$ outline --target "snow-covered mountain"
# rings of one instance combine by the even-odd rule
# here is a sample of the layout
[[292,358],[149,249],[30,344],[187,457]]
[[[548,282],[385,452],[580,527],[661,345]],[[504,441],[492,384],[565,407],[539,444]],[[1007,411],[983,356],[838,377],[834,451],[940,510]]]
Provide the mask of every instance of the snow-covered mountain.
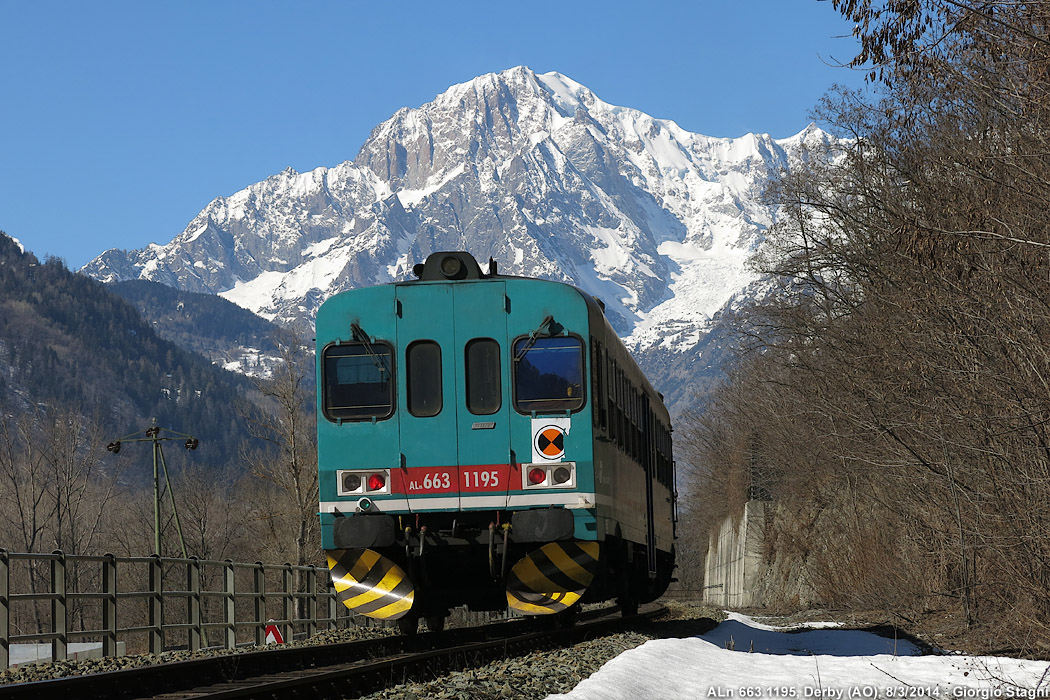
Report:
[[770,178],[796,161],[799,148],[828,142],[829,136],[812,126],[787,140],[749,134],[739,138],[714,138],[688,132],[673,122],[603,102],[586,87],[558,73],[537,74],[524,66],[457,84],[420,109],[402,109],[374,129],[354,161],[301,174],[289,169],[227,197],[216,198],[171,242],[134,251],[108,250],[83,268],[83,272],[104,281],[146,278],[191,291],[216,293],[268,318],[284,322],[310,321],[323,299],[340,290],[410,278],[412,265],[436,250],[469,250],[482,262],[493,257],[503,273],[566,280],[605,300],[610,321],[649,367],[660,390],[681,402],[696,387],[690,367],[717,373],[717,362],[710,357],[712,318],[755,280],[744,261],[761,242],[776,213],[759,198]]

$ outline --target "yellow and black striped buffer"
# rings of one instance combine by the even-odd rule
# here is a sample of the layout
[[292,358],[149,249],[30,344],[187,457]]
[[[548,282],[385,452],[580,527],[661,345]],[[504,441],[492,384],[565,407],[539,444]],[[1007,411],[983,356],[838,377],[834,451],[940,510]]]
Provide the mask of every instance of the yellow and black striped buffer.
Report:
[[597,568],[600,546],[598,542],[588,541],[550,542],[522,559],[512,567],[507,580],[507,601],[511,608],[528,615],[540,615],[557,613],[578,602],[593,580]]
[[347,608],[356,613],[378,619],[395,620],[405,615],[411,609],[414,599],[414,587],[404,570],[391,560],[369,549],[354,548],[342,550],[326,550],[327,561],[334,587],[339,598]]

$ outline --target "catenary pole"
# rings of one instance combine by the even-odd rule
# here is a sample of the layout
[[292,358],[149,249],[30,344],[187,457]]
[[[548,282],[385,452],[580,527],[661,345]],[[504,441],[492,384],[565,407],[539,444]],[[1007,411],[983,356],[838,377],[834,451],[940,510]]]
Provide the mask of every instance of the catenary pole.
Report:
[[[160,470],[163,466],[166,487],[168,491],[182,551],[184,557],[188,556],[177,508],[161,443],[170,440],[185,440],[184,445],[187,450],[195,450],[199,444],[199,440],[191,435],[185,434],[169,429],[160,428],[154,419],[153,424],[143,432],[130,434],[108,444],[106,450],[118,454],[124,442],[152,442],[154,494],[154,554],[161,555],[161,519]],[[162,430],[171,435],[162,435]]]

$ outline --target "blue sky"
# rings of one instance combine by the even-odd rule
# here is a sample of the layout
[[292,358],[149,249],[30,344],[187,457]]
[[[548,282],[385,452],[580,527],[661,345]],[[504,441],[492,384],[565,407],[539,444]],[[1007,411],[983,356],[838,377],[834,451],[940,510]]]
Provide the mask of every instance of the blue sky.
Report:
[[457,82],[522,64],[539,72],[558,71],[591,88],[603,100],[676,121],[682,128],[717,137],[763,131],[782,138],[804,129],[819,98],[833,83],[860,86],[862,75],[830,64],[851,59],[856,47],[847,23],[823,0],[696,0],[677,2],[412,2],[305,1],[73,2],[0,0],[0,227],[39,255],[57,255],[76,269],[107,248],[135,248],[172,239],[214,197],[228,195],[289,166],[304,171],[353,159],[370,130],[402,106],[418,107]]

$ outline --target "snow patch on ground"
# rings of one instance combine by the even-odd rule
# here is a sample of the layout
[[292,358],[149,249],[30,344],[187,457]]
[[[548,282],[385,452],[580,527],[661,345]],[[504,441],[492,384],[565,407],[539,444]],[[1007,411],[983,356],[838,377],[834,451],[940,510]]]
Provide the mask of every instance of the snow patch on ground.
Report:
[[237,356],[224,362],[215,362],[226,370],[243,374],[250,377],[269,379],[273,376],[274,369],[283,363],[282,358],[276,355],[266,354],[255,348],[241,348],[238,352],[232,353]]
[[613,659],[569,693],[548,696],[548,700],[633,700],[637,698],[658,698],[669,700],[776,698],[783,700],[827,699],[844,700],[879,698],[1020,698],[1047,697],[1050,692],[1050,663],[997,657],[976,657],[957,655],[920,655],[920,650],[909,641],[878,636],[865,631],[828,629],[829,625],[818,623],[788,629],[761,624],[748,617],[731,613],[726,621],[707,634],[693,638],[652,640]]

